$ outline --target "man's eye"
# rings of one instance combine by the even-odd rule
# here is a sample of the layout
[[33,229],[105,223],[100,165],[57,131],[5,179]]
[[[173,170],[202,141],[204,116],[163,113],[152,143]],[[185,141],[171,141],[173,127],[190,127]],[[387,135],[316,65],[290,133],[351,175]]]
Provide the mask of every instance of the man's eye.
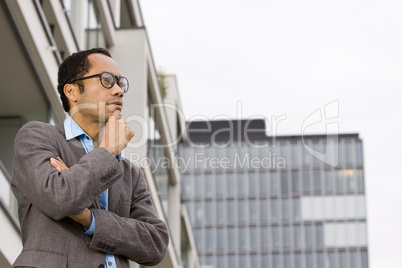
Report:
[[112,78],[108,77],[103,77],[102,79],[104,83],[106,83],[110,84],[112,82]]

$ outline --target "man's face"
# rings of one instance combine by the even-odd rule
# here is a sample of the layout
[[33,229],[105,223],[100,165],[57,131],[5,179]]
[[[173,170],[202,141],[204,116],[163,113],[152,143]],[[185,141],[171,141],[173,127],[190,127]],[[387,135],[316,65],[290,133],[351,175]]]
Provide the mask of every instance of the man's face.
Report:
[[[82,80],[84,87],[84,92],[78,96],[77,105],[77,111],[82,118],[91,122],[107,122],[110,116],[114,115],[116,116],[120,116],[123,105],[122,99],[124,94],[116,81],[112,88],[108,89],[103,87],[99,77],[95,77]],[[116,62],[111,58],[103,54],[98,53],[94,54],[90,54],[88,57],[90,64],[90,68],[87,74],[83,75],[86,77],[104,72],[108,72],[114,75],[122,76],[120,69]]]

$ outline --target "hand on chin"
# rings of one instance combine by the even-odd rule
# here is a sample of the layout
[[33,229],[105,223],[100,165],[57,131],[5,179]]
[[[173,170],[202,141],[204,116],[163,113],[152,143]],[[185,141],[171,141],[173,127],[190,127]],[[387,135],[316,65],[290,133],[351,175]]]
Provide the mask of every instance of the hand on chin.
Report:
[[120,110],[117,109],[113,111],[112,116],[116,116],[119,120],[122,116],[123,118],[123,116]]

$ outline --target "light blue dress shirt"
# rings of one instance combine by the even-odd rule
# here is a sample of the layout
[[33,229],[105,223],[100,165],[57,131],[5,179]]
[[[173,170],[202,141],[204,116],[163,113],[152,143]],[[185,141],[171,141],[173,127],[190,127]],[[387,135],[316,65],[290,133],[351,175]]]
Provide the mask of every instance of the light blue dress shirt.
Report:
[[[92,140],[81,128],[69,115],[64,121],[64,125],[66,140],[70,140],[74,138],[79,137],[82,144],[87,154],[94,149],[93,142]],[[108,189],[107,189],[98,196],[100,204],[103,209],[108,210]],[[107,268],[117,268],[115,259],[114,254],[106,253],[106,257],[105,266]],[[85,228],[85,234],[89,235],[93,235],[95,230],[96,224],[94,215],[91,211],[92,215],[92,222],[90,228]],[[116,156],[118,161],[120,161],[121,155]]]

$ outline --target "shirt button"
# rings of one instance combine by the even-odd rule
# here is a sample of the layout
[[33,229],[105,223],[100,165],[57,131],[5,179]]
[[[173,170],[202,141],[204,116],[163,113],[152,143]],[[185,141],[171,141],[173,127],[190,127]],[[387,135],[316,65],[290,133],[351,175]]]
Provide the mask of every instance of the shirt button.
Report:
[[108,264],[110,266],[112,266],[112,262],[109,261]]

